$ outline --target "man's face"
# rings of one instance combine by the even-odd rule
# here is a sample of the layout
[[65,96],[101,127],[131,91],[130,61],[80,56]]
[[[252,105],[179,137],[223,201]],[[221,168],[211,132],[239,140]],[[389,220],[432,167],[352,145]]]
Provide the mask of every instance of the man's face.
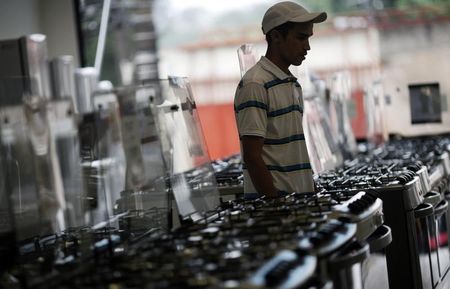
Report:
[[303,61],[306,58],[307,52],[310,48],[309,43],[309,39],[313,34],[313,23],[296,23],[293,29],[290,29],[285,38],[281,37],[280,43],[280,52],[282,57],[285,62],[291,65],[299,66]]

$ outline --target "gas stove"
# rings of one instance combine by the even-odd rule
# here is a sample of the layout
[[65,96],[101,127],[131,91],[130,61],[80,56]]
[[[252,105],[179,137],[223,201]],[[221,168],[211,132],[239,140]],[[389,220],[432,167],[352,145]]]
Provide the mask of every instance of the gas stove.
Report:
[[[209,218],[184,226],[170,233],[155,232],[128,244],[115,243],[106,250],[113,254],[109,259],[98,255],[70,274],[59,274],[54,278],[41,278],[32,285],[37,288],[97,288],[106,284],[130,288],[149,286],[153,288],[236,288],[244,286],[270,286],[274,288],[300,288],[314,284],[315,288],[328,288],[333,284],[339,283],[338,272],[349,268],[335,265],[341,257],[355,251],[357,225],[351,221],[355,217],[348,207],[356,203],[357,199],[347,198],[347,203],[342,202],[339,207],[346,215],[335,215],[329,210],[316,210],[314,203],[324,203],[325,198],[332,200],[326,196],[292,194],[280,199],[260,199],[252,201],[239,200],[223,203],[216,213],[213,219]],[[362,261],[368,254],[367,248],[363,246],[360,248]],[[340,203],[333,200],[332,207]]]
[[443,146],[434,142],[419,142],[408,141],[389,144],[370,155],[361,155],[351,161],[347,161],[343,167],[337,170],[325,173],[317,178],[317,185],[321,194],[353,195],[360,191],[365,191],[374,194],[383,201],[383,208],[387,225],[392,228],[393,242],[387,249],[387,261],[390,277],[389,282],[391,288],[403,287],[420,288],[442,288],[449,265],[447,244],[448,232],[446,219],[448,214],[448,176],[447,172],[448,162],[448,146]]
[[401,191],[404,198],[404,204],[407,209],[411,209],[422,203],[427,192],[428,182],[422,181],[426,173],[426,168],[422,167],[415,172],[391,163],[383,163],[363,164],[357,163],[352,166],[344,168],[335,172],[322,175],[317,179],[317,185],[322,192],[331,193],[343,193],[349,195],[355,194],[361,190],[366,190],[377,195],[382,191]]
[[334,207],[332,214],[335,218],[348,218],[350,222],[357,224],[357,229],[356,238],[361,241],[365,240],[371,236],[379,227],[383,225],[384,219],[382,201],[373,193],[361,191],[346,201]]

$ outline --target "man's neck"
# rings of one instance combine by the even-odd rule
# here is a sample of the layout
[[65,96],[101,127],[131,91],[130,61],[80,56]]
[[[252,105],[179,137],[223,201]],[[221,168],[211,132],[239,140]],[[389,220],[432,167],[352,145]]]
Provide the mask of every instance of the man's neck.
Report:
[[266,51],[265,57],[268,59],[278,67],[284,72],[289,75],[291,75],[291,71],[290,73],[289,68],[290,65],[284,62],[279,55],[273,53],[269,50]]

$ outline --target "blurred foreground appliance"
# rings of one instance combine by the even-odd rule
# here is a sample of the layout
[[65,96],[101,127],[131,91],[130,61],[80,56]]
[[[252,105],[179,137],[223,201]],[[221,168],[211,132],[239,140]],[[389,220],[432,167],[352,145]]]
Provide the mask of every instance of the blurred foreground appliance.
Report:
[[0,82],[4,83],[2,88],[8,93],[2,93],[2,97],[0,100],[0,106],[11,105],[16,105],[21,103],[24,94],[32,94],[47,99],[51,99],[50,78],[48,64],[47,53],[46,36],[41,34],[31,34],[18,39],[4,40],[0,40],[0,63],[2,63],[0,70]]

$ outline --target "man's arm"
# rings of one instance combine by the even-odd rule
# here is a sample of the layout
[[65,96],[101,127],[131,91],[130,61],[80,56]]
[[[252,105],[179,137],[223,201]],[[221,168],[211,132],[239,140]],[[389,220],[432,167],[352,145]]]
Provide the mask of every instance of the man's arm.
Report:
[[264,143],[264,138],[256,136],[243,136],[241,140],[242,144],[243,154],[243,160],[246,166],[253,184],[257,192],[268,197],[276,197],[278,191],[274,185],[272,177],[268,169],[262,158],[262,150]]

